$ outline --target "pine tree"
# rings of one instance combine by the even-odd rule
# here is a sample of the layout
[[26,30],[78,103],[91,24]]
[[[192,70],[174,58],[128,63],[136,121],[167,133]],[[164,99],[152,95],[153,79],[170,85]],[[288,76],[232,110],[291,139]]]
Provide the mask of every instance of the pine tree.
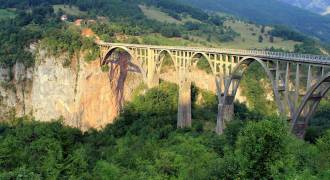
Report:
[[265,32],[265,28],[264,24],[261,28],[261,33],[264,34]]
[[263,42],[263,38],[261,34],[258,39],[258,42],[261,43]]

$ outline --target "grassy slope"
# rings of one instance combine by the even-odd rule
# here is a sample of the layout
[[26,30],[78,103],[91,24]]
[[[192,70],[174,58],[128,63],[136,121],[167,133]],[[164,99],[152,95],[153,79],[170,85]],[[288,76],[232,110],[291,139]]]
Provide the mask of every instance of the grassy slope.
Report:
[[159,9],[155,7],[148,7],[143,5],[139,5],[140,8],[146,16],[147,18],[160,21],[161,22],[174,23],[178,24],[182,24],[189,21],[196,22],[198,22],[198,20],[194,19],[189,16],[181,17],[182,19],[181,21],[174,18],[168,15],[167,13],[163,12]]
[[202,0],[204,1],[196,0],[180,0],[181,2],[188,3],[197,7],[212,11],[221,12],[225,12],[231,14],[260,23],[265,24],[280,24],[289,26],[296,29],[309,35],[315,36],[325,41],[330,41],[330,18],[316,14],[310,12],[275,0],[234,0]]
[[56,13],[61,9],[67,14],[77,16],[81,16],[87,14],[84,12],[79,10],[79,8],[74,6],[69,7],[68,5],[64,5],[60,4],[61,5],[53,5],[54,10]]
[[150,19],[157,20],[161,22],[173,23],[177,23],[177,24],[181,23],[181,22],[177,20],[165,13],[160,11],[157,9],[153,7],[149,7],[141,5],[140,4],[140,8],[146,16]]
[[132,39],[140,41],[138,42],[142,44],[157,45],[176,46],[182,46],[199,47],[203,46],[204,47],[218,47],[221,45],[215,43],[207,42],[205,39],[194,37],[193,36],[194,40],[186,40],[182,38],[169,38],[153,33],[155,34],[151,34],[140,36],[132,36],[120,34],[116,34],[115,38],[115,42],[122,43],[137,43],[131,41],[134,40]]
[[16,14],[12,11],[10,10],[4,9],[0,9],[0,21],[1,19],[14,18]]
[[[271,30],[270,26],[265,28],[265,33],[261,33],[261,27],[259,27],[253,24],[249,24],[244,22],[238,21],[232,22],[234,21],[227,21],[224,25],[229,26],[237,32],[240,33],[240,36],[236,38],[233,42],[223,43],[222,46],[230,48],[236,48],[249,49],[254,48],[261,49],[273,47],[276,48],[282,48],[288,50],[293,50],[294,46],[294,45],[298,44],[298,42],[292,41],[282,40],[284,39],[274,37],[274,41],[272,44],[270,41],[270,36],[266,33]],[[260,35],[264,38],[262,43],[257,42]],[[251,34],[255,33],[255,35]]]
[[169,38],[161,36],[157,34],[149,34],[151,35],[147,35],[140,38],[142,42],[142,43],[147,44],[161,45],[176,46],[199,46],[203,45],[203,44],[207,46],[208,45],[210,46],[214,44],[207,44],[207,42],[205,41],[193,41],[185,40],[181,38]]
[[[220,44],[216,42],[207,42],[205,38],[199,37],[193,37],[195,42],[179,39],[170,39],[166,38],[161,40],[162,44],[167,45],[177,45],[194,46],[203,45],[201,46],[218,47],[232,48],[249,49],[255,49],[253,48],[263,49],[273,47],[277,48],[281,48],[292,51],[294,47],[298,42],[290,41],[284,41],[280,38],[274,38],[274,43],[271,43],[267,34],[267,30],[269,31],[271,27],[266,27],[266,33],[262,34],[264,39],[263,43],[259,43],[258,40],[259,35],[261,35],[261,27],[257,27],[256,25],[235,21],[228,21],[224,24],[233,28],[237,32],[242,36],[236,38],[234,41]],[[176,23],[183,23],[187,21],[198,21],[191,18],[185,18],[181,21],[177,20],[165,13],[156,8],[152,7],[140,6],[141,9],[148,18],[156,20],[163,22]],[[154,42],[158,42],[154,35],[146,36],[154,41]],[[257,34],[254,36],[251,34],[253,33]],[[153,44],[158,44],[156,43],[150,43]]]

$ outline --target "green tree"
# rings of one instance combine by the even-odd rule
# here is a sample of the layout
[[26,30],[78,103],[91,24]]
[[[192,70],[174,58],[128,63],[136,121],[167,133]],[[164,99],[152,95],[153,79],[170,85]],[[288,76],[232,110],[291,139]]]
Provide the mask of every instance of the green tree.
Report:
[[116,166],[105,161],[98,161],[95,166],[93,171],[94,177],[94,178],[102,180],[113,179],[119,179],[120,177],[121,172],[119,168],[119,167]]
[[269,41],[272,43],[274,43],[274,37],[272,35],[269,37]]
[[319,166],[321,170],[326,171],[327,171],[329,175],[330,171],[329,173],[330,167],[330,131],[327,131],[324,136],[317,140],[317,141],[316,145],[320,152],[318,162],[319,162]]
[[264,120],[260,122],[255,123],[251,122],[247,124],[246,128],[242,131],[237,140],[236,145],[235,155],[239,160],[240,171],[239,175],[244,179],[271,179],[276,177],[280,179],[291,175],[293,167],[293,160],[289,153],[289,148],[290,137],[288,129],[285,122],[279,119],[272,119],[270,120]]
[[262,25],[261,30],[261,34],[264,34],[265,32],[265,27],[266,26]]
[[259,43],[262,43],[263,41],[263,36],[261,35],[259,35],[258,40]]

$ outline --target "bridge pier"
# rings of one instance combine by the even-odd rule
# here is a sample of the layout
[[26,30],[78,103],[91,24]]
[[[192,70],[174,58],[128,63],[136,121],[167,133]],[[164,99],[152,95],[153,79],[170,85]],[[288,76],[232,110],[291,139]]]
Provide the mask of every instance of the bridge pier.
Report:
[[148,88],[152,88],[157,87],[159,86],[160,78],[159,79],[159,74],[155,73],[151,76],[148,76],[147,84]]
[[230,121],[234,118],[234,104],[226,105],[219,104],[218,107],[217,123],[216,128],[216,133],[218,134],[222,134],[226,126],[226,123]]
[[[239,79],[237,80],[231,80],[231,76],[228,76],[223,78],[216,78],[218,99],[219,102],[218,107],[218,111],[216,129],[216,133],[218,134],[222,134],[226,126],[226,124],[234,118],[234,98],[238,89]],[[222,92],[222,89],[229,91],[230,88],[232,90],[229,92]],[[230,95],[230,97],[228,93],[232,94]],[[231,88],[228,87],[233,87]],[[227,97],[229,96],[230,98]]]
[[180,128],[191,127],[192,122],[191,115],[191,80],[188,75],[188,74],[182,71],[180,71],[179,74],[179,88],[178,107],[178,112],[177,127]]
[[234,104],[229,104],[231,105],[224,105],[223,108],[223,120],[225,123],[224,122],[224,127],[226,127],[226,123],[232,120],[233,120],[234,116]]
[[149,48],[148,51],[148,57],[147,74],[147,82],[148,88],[153,88],[158,86],[159,84],[159,73],[157,72],[156,63],[156,59],[155,52]]

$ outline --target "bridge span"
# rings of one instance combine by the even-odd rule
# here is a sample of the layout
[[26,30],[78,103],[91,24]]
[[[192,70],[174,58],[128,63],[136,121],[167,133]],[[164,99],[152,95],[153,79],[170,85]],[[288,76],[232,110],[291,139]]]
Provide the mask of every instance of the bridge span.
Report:
[[267,75],[271,83],[274,95],[274,99],[277,105],[279,114],[286,117],[290,120],[292,132],[300,137],[304,136],[308,123],[320,102],[325,96],[330,88],[330,56],[275,52],[252,50],[244,50],[213,48],[191,47],[161,46],[133,44],[112,43],[98,42],[100,49],[101,65],[105,65],[112,62],[110,57],[115,53],[122,52],[128,53],[131,57],[131,61],[138,66],[145,82],[150,87],[158,86],[160,73],[165,57],[166,56],[171,57],[177,73],[177,82],[179,86],[178,114],[177,127],[182,128],[191,126],[191,76],[193,76],[191,69],[202,57],[206,59],[211,67],[215,82],[217,86],[218,103],[218,110],[216,132],[221,134],[227,121],[231,120],[233,112],[233,106],[236,94],[242,77],[249,66],[254,62],[259,63]]

